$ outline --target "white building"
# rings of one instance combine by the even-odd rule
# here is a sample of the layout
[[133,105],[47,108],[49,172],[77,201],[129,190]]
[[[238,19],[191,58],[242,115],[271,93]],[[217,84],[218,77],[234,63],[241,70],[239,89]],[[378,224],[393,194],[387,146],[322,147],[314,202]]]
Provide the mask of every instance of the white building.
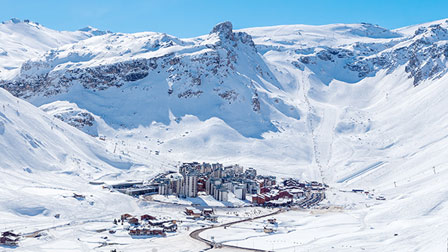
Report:
[[206,182],[206,190],[207,194],[212,195],[214,195],[215,188],[221,185],[221,179],[215,178],[209,178]]
[[216,191],[218,192],[217,195],[219,197],[215,198],[220,201],[228,201],[228,190],[223,188],[221,188]]
[[169,194],[169,190],[167,189],[169,189],[168,184],[159,184],[158,189],[159,194],[162,195],[167,195]]
[[235,195],[235,197],[241,200],[246,200],[246,189],[245,185],[239,185],[234,187],[234,191],[233,191]]
[[186,176],[185,183],[186,196],[189,197],[197,197],[198,190],[197,187],[197,179],[198,177],[194,174],[190,174]]

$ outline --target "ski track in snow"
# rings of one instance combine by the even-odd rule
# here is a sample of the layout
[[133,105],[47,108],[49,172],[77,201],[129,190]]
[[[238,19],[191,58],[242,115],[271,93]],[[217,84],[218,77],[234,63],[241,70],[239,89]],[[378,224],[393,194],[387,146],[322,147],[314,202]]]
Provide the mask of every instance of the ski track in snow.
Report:
[[[103,246],[105,242],[116,242],[120,251],[148,251],[162,247],[169,251],[201,251],[203,246],[189,241],[187,229],[199,228],[201,224],[185,221],[180,232],[164,238],[131,239],[125,231],[114,235],[95,231],[113,227],[111,220],[126,212],[134,214],[149,213],[183,219],[182,206],[148,202],[90,185],[90,181],[116,182],[135,179],[145,180],[163,171],[174,170],[180,161],[220,162],[226,165],[236,163],[255,168],[262,174],[319,180],[330,185],[323,208],[278,214],[280,232],[269,235],[254,235],[254,228],[261,228],[262,223],[248,224],[216,234],[216,239],[280,251],[378,251],[444,251],[446,247],[448,206],[447,201],[448,160],[446,154],[448,121],[446,59],[448,20],[434,22],[390,31],[374,25],[364,24],[312,26],[296,25],[243,29],[253,37],[229,31],[227,22],[218,26],[219,30],[198,38],[180,39],[161,33],[118,34],[94,35],[100,31],[90,29],[74,32],[53,31],[35,23],[10,21],[0,25],[0,34],[15,33],[18,41],[5,35],[0,55],[0,78],[11,81],[19,74],[24,88],[23,94],[33,105],[0,89],[0,184],[0,226],[26,233],[44,231],[41,239],[24,239],[15,251],[60,251],[71,247],[73,251],[110,251],[114,246]],[[41,72],[49,73],[47,95],[32,93],[33,88],[41,87]],[[112,87],[94,78],[108,76],[113,71],[118,79]],[[94,136],[90,136],[52,116],[58,116]],[[353,188],[365,189],[374,195],[350,193]],[[73,192],[86,195],[85,201],[72,198]],[[77,83],[59,82],[70,77]],[[385,201],[376,200],[377,195],[384,195]],[[106,85],[92,90],[99,82]],[[221,219],[232,218],[224,214],[219,214]]]
[[354,179],[366,174],[367,173],[379,168],[380,167],[386,163],[383,161],[379,161],[370,165],[365,168],[358,171],[343,178],[337,181],[337,183],[342,183],[347,182]]

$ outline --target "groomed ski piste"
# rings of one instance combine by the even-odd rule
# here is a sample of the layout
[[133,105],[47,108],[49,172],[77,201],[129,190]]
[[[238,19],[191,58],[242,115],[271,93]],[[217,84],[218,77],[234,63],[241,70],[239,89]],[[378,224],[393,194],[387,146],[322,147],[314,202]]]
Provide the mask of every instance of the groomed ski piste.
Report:
[[[136,81],[125,81],[118,86],[94,91],[79,84],[79,78],[55,96],[29,92],[18,98],[0,89],[0,215],[0,231],[13,230],[25,235],[17,248],[1,247],[5,251],[172,251],[202,251],[209,246],[191,238],[190,233],[211,223],[194,221],[182,223],[178,232],[162,237],[135,239],[122,230],[113,234],[103,231],[113,228],[112,220],[124,213],[140,214],[151,213],[157,216],[184,219],[184,206],[143,200],[105,189],[90,182],[114,183],[134,179],[149,179],[160,172],[175,169],[179,162],[190,161],[218,162],[256,168],[261,174],[321,181],[329,185],[325,200],[310,209],[296,209],[276,214],[277,224],[273,233],[263,232],[267,217],[201,232],[200,237],[223,244],[255,249],[277,251],[444,251],[447,247],[448,205],[448,158],[446,154],[448,119],[446,56],[435,49],[419,54],[425,47],[443,48],[447,41],[447,20],[433,22],[390,31],[376,26],[364,24],[338,24],[323,26],[298,25],[252,28],[239,31],[251,35],[256,51],[247,52],[248,42],[227,48],[237,59],[229,69],[224,91],[234,90],[238,98],[227,100],[214,93],[213,88],[217,88],[224,66],[218,64],[218,74],[204,78],[195,91],[202,91],[199,97],[178,97],[193,80],[182,75],[169,86],[162,70]],[[41,28],[41,32],[67,36],[59,43],[36,47],[37,53],[15,56],[11,52],[25,45],[5,43],[3,57],[16,57],[19,61],[2,66],[2,79],[8,83],[18,77],[33,80],[42,69],[37,67],[21,75],[20,66],[24,61],[53,64],[48,70],[58,78],[91,66],[120,64],[120,40],[113,42],[114,35],[126,41],[154,40],[177,43],[175,47],[144,49],[140,42],[128,46],[132,53],[126,60],[144,58],[154,52],[159,56],[166,50],[186,62],[207,50],[211,54],[222,49],[217,41],[226,39],[215,34],[182,40],[153,33],[88,35],[80,31],[73,35]],[[411,58],[405,53],[391,66],[370,65],[365,77],[344,67],[351,58],[317,56],[319,52],[333,48],[351,51],[369,60],[412,48],[418,52]],[[259,207],[217,208],[219,224],[255,217],[275,210]],[[72,126],[53,116],[69,119],[78,110],[92,114],[94,128]],[[11,21],[0,26],[0,30],[35,29],[22,22]],[[252,110],[255,90],[259,99],[261,111],[244,117],[245,113]],[[28,36],[40,40],[48,35],[24,32],[18,39]],[[66,59],[74,53],[91,53],[89,58]],[[417,74],[407,65],[410,60],[422,70]],[[186,69],[200,69],[201,63],[186,65]],[[355,192],[351,189],[364,189],[375,196]],[[85,195],[83,200],[72,197],[74,193]],[[52,58],[51,49],[58,50],[59,56]],[[174,86],[174,99],[166,90]],[[112,48],[109,53],[101,54],[108,45]],[[248,129],[237,122],[244,118]],[[59,88],[48,82],[48,89]],[[20,25],[21,29],[12,29],[12,25]],[[218,251],[234,251],[224,247]],[[209,202],[216,207],[220,202]]]

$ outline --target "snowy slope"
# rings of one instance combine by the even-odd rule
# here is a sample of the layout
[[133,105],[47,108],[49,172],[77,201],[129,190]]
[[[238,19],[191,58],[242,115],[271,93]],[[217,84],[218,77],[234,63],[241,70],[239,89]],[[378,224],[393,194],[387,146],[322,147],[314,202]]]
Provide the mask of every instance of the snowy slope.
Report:
[[379,26],[367,23],[361,24],[335,24],[315,26],[313,25],[285,25],[262,27],[248,28],[240,30],[251,35],[258,46],[265,50],[283,48],[288,48],[293,49],[310,47],[323,46],[331,47],[344,45],[362,41],[368,43],[383,42],[392,39],[399,39],[405,36],[400,30],[392,31]]
[[[234,32],[229,22],[218,24],[210,34],[195,38],[183,39],[160,33],[108,34],[52,49],[42,56],[26,62],[11,78],[1,80],[0,85],[16,96],[24,98],[48,113],[29,108],[40,118],[56,117],[94,136],[105,136],[106,140],[100,143],[65,124],[64,133],[56,132],[55,141],[43,142],[45,131],[31,134],[17,130],[0,141],[9,152],[3,167],[21,167],[19,171],[41,167],[76,167],[72,154],[93,165],[87,165],[82,176],[114,178],[116,166],[130,168],[133,163],[144,163],[154,171],[172,168],[176,162],[192,160],[241,164],[257,168],[261,173],[321,180],[333,187],[326,204],[341,206],[342,212],[325,212],[316,227],[315,217],[299,213],[287,213],[283,222],[301,219],[298,229],[272,236],[272,243],[304,236],[301,248],[326,252],[337,244],[336,249],[351,251],[367,250],[396,251],[437,251],[445,249],[448,203],[448,192],[444,183],[448,175],[446,150],[448,121],[447,89],[448,21],[440,21],[392,30],[369,24],[339,24],[320,26],[295,25],[252,28]],[[14,109],[7,107],[0,131],[8,135],[8,120],[27,130],[26,122],[40,119],[18,116]],[[339,189],[363,188],[388,199],[383,202],[343,193]],[[147,174],[148,170],[144,165],[135,165],[124,176]],[[116,163],[104,158],[116,153],[130,161]],[[272,246],[262,236],[260,240],[247,240],[249,248],[254,243]],[[297,244],[285,242],[278,251],[292,251]],[[23,155],[10,158],[17,149],[25,151]],[[77,137],[63,138],[66,131]],[[49,120],[56,125],[64,124],[53,118]],[[11,105],[16,100],[6,94]],[[101,152],[98,143],[105,148],[106,154]],[[58,146],[68,141],[76,141],[72,144]]]
[[245,136],[258,137],[264,132],[278,130],[271,121],[271,117],[291,117],[299,120],[300,114],[288,100],[277,99],[281,93],[280,86],[263,59],[257,52],[250,36],[245,33],[233,32],[231,23],[223,23],[216,26],[209,35],[197,38],[181,40],[165,34],[149,33],[127,34],[109,34],[89,39],[50,51],[41,58],[24,63],[18,75],[10,81],[4,81],[1,85],[17,96],[23,97],[37,105],[59,100],[67,100],[101,117],[113,128],[135,128],[141,125],[146,126],[154,121],[168,124],[170,113],[179,118],[190,113],[204,120],[217,116]]
[[[43,57],[25,62],[14,79],[2,81],[1,85],[17,96],[25,98],[44,109],[93,135],[103,134],[111,137],[132,135],[139,141],[151,135],[165,144],[147,146],[177,158],[173,151],[189,159],[195,157],[185,150],[194,145],[209,150],[208,145],[219,146],[217,151],[204,151],[203,158],[215,160],[229,155],[252,166],[261,154],[269,157],[266,161],[286,156],[292,159],[285,161],[284,170],[320,179],[325,168],[338,161],[331,160],[331,152],[340,150],[333,146],[336,140],[347,137],[357,139],[359,134],[371,134],[377,124],[369,107],[385,102],[380,94],[388,94],[399,87],[408,92],[414,92],[413,86],[407,86],[410,80],[414,86],[441,78],[446,74],[447,22],[442,20],[433,23],[391,31],[372,24],[340,24],[320,26],[293,25],[245,29],[241,32],[234,32],[230,23],[222,23],[213,28],[209,35],[188,39],[181,39],[161,33],[111,34],[95,37],[49,51]],[[213,139],[211,125],[233,128],[237,132],[224,130],[218,134],[234,140]],[[331,181],[344,181],[341,174],[350,173],[352,169],[342,168],[330,172]],[[185,136],[182,128],[201,129],[201,137]],[[91,119],[95,117],[100,119],[101,133]],[[182,122],[189,114],[203,123],[194,123],[190,119]],[[59,100],[73,103],[68,110]],[[290,147],[283,152],[279,146],[281,142]],[[356,141],[347,143],[350,148],[357,145]],[[373,140],[382,136],[372,134]],[[91,121],[86,129],[84,121]],[[369,155],[378,152],[369,149]],[[388,87],[380,88],[387,81]],[[358,163],[349,159],[348,164]],[[229,149],[236,142],[241,143]],[[151,125],[160,125],[151,129]]]
[[[151,161],[153,166],[149,167],[149,159],[138,157],[129,158],[125,155],[112,153],[107,150],[104,142],[90,136],[26,102],[15,97],[0,88],[0,171],[2,175],[0,179],[0,225],[2,231],[13,230],[24,235],[18,248],[1,246],[2,251],[18,250],[23,251],[90,251],[99,246],[104,240],[103,235],[96,230],[112,225],[112,220],[124,212],[145,211],[145,205],[140,205],[138,201],[121,193],[113,193],[89,182],[97,180],[104,181],[111,181],[133,178],[149,178],[161,170],[155,159]],[[162,214],[156,209],[150,209],[153,214]],[[82,195],[86,198],[74,198],[74,194]],[[39,237],[31,238],[37,232],[41,233]],[[140,164],[147,162],[148,166]],[[174,246],[172,251],[176,251]]]
[[[350,48],[356,48],[349,45],[334,46],[330,49],[320,46],[304,49],[304,45],[292,46],[279,46],[264,53],[265,58],[282,69],[283,75],[289,82],[297,81],[297,88],[303,92],[310,107],[309,119],[314,148],[314,168],[320,170],[323,179],[337,188],[362,188],[386,196],[387,202],[379,204],[372,201],[360,204],[360,199],[353,200],[347,195],[328,199],[332,202],[355,210],[343,213],[327,213],[325,218],[337,219],[336,224],[328,220],[317,225],[320,229],[311,235],[311,239],[305,235],[315,228],[314,219],[304,223],[301,231],[293,232],[294,237],[305,236],[301,240],[306,244],[295,248],[325,251],[332,249],[355,251],[361,250],[404,251],[442,251],[446,249],[446,221],[448,194],[443,182],[448,175],[446,149],[447,110],[446,75],[446,45],[447,23],[445,19],[427,24],[395,30],[405,36],[386,42],[359,38],[357,44],[362,50],[351,50],[353,54],[348,57],[340,52]],[[272,47],[272,41],[280,40],[275,33],[264,33],[271,41],[260,39],[253,35],[255,43],[262,49]],[[363,62],[370,62],[363,68],[352,68],[366,74],[351,76],[344,66],[357,65]],[[295,245],[291,242],[278,251],[293,251]],[[300,61],[300,57],[308,57],[309,61]],[[281,235],[277,240],[291,239]],[[301,65],[293,63],[298,58]],[[300,66],[298,71],[291,66]]]
[[86,110],[80,109],[76,104],[70,103],[66,101],[57,101],[57,102],[46,104],[40,107],[41,109],[51,115],[88,134],[92,136],[98,136],[98,124],[97,120],[101,120]]
[[0,23],[0,39],[1,43],[0,48],[0,74],[1,78],[8,78],[16,74],[22,63],[29,59],[36,57],[44,53],[50,49],[58,47],[67,44],[73,43],[93,36],[106,34],[107,33],[91,27],[87,27],[80,30],[72,32],[66,31],[56,31],[45,27],[37,23],[27,20],[22,21],[13,17],[13,19]]
[[[378,84],[360,88],[365,81],[376,83],[392,76],[413,80],[415,87],[424,81],[440,79],[446,73],[447,23],[443,20],[422,26],[392,31],[370,24],[339,24],[320,26],[293,25],[245,29],[241,32],[234,32],[230,23],[222,23],[213,28],[209,35],[188,39],[181,39],[161,33],[108,34],[51,50],[42,57],[24,63],[18,75],[11,80],[3,81],[1,85],[17,96],[23,97],[46,110],[93,135],[107,135],[111,137],[131,135],[139,141],[150,135],[165,143],[148,146],[150,150],[164,153],[176,160],[175,152],[187,159],[196,159],[188,150],[193,145],[205,150],[202,157],[209,160],[223,159],[230,156],[249,165],[257,164],[257,156],[266,155],[268,165],[258,164],[268,171],[271,161],[283,156],[285,174],[290,171],[319,179],[323,165],[329,165],[333,139],[337,137],[368,132],[374,124],[365,108],[380,101],[372,92],[378,92]],[[210,125],[219,125],[224,128],[230,127],[237,131],[218,133],[233,141],[214,139]],[[353,100],[351,87],[340,83],[348,83],[364,91]],[[189,119],[182,123],[188,114],[205,123],[202,127]],[[191,134],[187,136],[182,128],[201,131],[200,135]],[[99,132],[92,119],[101,120]],[[87,116],[91,122],[89,127],[84,127]],[[58,100],[70,102],[69,108]],[[216,151],[208,151],[210,145],[215,146]],[[152,129],[145,129],[151,125],[161,125]],[[204,122],[212,118],[213,124]],[[280,143],[287,147],[283,151]]]
[[[15,170],[19,167],[28,172],[32,173],[34,169],[38,171],[53,171],[68,172],[77,174],[81,173],[83,168],[78,167],[78,162],[83,161],[88,161],[92,163],[91,169],[85,172],[90,176],[94,176],[96,170],[100,171],[104,168],[112,168],[111,164],[115,163],[119,164],[117,156],[115,161],[107,154],[96,140],[83,133],[75,128],[71,127],[24,101],[14,97],[2,89],[1,91],[1,116],[0,120],[1,130],[1,141],[0,166],[6,170]],[[110,158],[110,164],[106,163]],[[127,165],[123,162],[123,168]],[[98,160],[104,158],[103,162]]]
[[[118,173],[125,169],[129,169],[134,164],[129,160],[107,152],[101,142],[49,115],[25,101],[16,98],[4,90],[0,89],[0,169],[1,173],[0,202],[1,221],[2,228],[19,228],[30,231],[57,223],[72,221],[81,216],[83,212],[89,211],[96,214],[104,213],[104,209],[109,202],[108,198],[100,199],[95,192],[95,188],[88,186],[88,182],[96,179],[106,174]],[[82,203],[71,197],[73,193],[93,195],[87,200]],[[57,220],[53,217],[56,213],[64,216]]]

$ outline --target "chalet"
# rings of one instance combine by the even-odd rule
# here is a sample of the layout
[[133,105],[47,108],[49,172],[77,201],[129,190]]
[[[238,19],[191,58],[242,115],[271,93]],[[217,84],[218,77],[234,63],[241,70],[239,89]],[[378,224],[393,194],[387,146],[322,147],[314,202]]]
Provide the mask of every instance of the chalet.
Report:
[[153,235],[157,235],[166,236],[166,235],[163,228],[154,228],[150,230],[150,234]]
[[202,216],[202,212],[200,210],[196,209],[194,210],[193,211],[191,215],[192,216],[195,218],[198,218]]
[[140,219],[141,219],[141,221],[156,220],[157,218],[153,216],[147,214],[143,214],[145,215],[142,215]]
[[11,231],[5,231],[7,232],[2,232],[2,236],[5,237],[9,236],[14,237],[18,237],[21,235],[16,234]]
[[138,228],[136,229],[132,229],[129,231],[129,235],[134,236],[139,236],[152,235],[156,235],[167,236],[162,228]]
[[255,204],[261,205],[265,203],[266,201],[266,199],[264,195],[262,195],[258,194],[258,195],[252,197],[252,203]]
[[133,217],[129,219],[128,222],[130,224],[134,224],[135,225],[139,224],[139,220],[137,218]]
[[170,220],[166,220],[162,221],[160,220],[158,221],[154,220],[148,220],[148,224],[152,226],[159,226],[159,227],[163,226],[164,223],[171,223],[174,221]]
[[176,223],[170,222],[172,223],[165,223],[163,224],[163,228],[164,232],[173,232],[177,231],[177,227],[178,227]]
[[128,214],[122,214],[121,217],[122,222],[124,220],[126,220],[132,217],[132,215]]
[[293,195],[287,191],[280,191],[278,194],[279,198],[293,198]]
[[278,193],[270,195],[267,197],[266,198],[266,202],[272,200],[278,200],[280,197]]
[[186,207],[185,209],[185,213],[188,215],[192,215],[194,210],[197,208],[191,207]]
[[290,178],[285,180],[284,179],[283,184],[286,186],[296,186],[300,187],[300,181],[296,179],[292,178]]
[[19,238],[2,237],[0,237],[0,244],[6,245],[9,246],[17,246],[18,244],[18,242]]
[[311,186],[316,187],[322,187],[322,183],[320,183],[316,181],[312,181],[311,184]]
[[204,208],[202,211],[202,213],[204,216],[211,215],[214,213],[213,209],[211,208]]
[[288,191],[293,195],[294,198],[299,198],[304,196],[304,192],[301,189],[295,188]]
[[270,191],[271,190],[267,187],[263,187],[261,188],[260,189],[260,193],[264,194],[265,193],[269,193]]

